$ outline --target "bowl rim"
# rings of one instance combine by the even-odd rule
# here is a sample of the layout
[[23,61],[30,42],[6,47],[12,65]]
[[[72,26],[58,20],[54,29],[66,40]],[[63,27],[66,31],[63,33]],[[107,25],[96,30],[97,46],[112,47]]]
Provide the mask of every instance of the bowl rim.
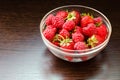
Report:
[[[109,41],[112,31],[112,27],[110,22],[106,16],[101,12],[91,7],[80,5],[64,5],[66,6],[61,6],[53,9],[51,10],[47,13],[45,15],[42,19],[40,23],[40,27],[39,25],[40,29],[40,32],[42,37],[44,37],[44,39],[48,42],[49,42],[50,45],[52,45],[52,47],[57,48],[59,50],[65,50],[71,52],[76,52],[74,51],[78,52],[82,52],[86,51],[84,52],[88,51],[92,51],[99,48],[103,46],[104,48],[104,44],[105,44]],[[46,39],[42,33],[42,29],[43,27],[42,26],[44,25],[45,21],[44,21],[47,16],[54,11],[59,9],[66,8],[68,7],[80,7],[93,10],[94,11],[98,13],[102,16],[104,17],[107,22],[108,26],[107,24],[108,31],[108,35],[105,41],[100,44],[97,46],[89,49],[81,50],[71,50],[62,48],[57,46],[53,44],[48,40]],[[70,54],[71,55],[83,55],[81,54]],[[64,53],[66,54],[70,55],[68,54],[70,53]],[[87,54],[87,53],[83,53],[86,54]],[[88,53],[88,54],[89,54],[90,53]]]

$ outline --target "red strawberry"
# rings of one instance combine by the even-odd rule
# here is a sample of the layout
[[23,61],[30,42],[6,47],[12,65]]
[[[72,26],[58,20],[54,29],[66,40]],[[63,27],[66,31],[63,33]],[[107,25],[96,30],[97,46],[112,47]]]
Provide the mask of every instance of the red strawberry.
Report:
[[45,37],[46,38],[50,41],[52,41],[54,37],[56,32],[56,28],[46,28],[43,32],[43,34]]
[[76,43],[77,42],[85,40],[84,39],[84,37],[80,32],[76,32],[72,34],[72,40]]
[[60,45],[58,41],[53,41],[52,43],[57,46],[59,46]]
[[64,37],[65,38],[69,38],[70,37],[70,33],[65,29],[62,29],[59,34],[60,35]]
[[94,21],[92,17],[87,15],[85,16],[83,16],[81,20],[81,27],[85,27],[90,23],[94,23]]
[[67,18],[67,20],[72,20],[77,24],[79,24],[80,20],[81,16],[80,18],[80,13],[79,12],[74,10],[74,11],[69,12]]
[[79,26],[75,26],[75,28],[74,32],[78,32],[82,33],[82,28]]
[[104,39],[105,39],[108,33],[107,34],[107,29],[106,25],[102,24],[101,26],[97,27],[97,35],[98,35]]
[[60,18],[66,19],[67,15],[68,17],[68,12],[66,11],[60,10],[62,11],[58,11],[56,14],[57,17],[62,17]]
[[94,23],[97,25],[95,26],[100,26],[102,23],[102,18],[100,17],[96,17],[98,18],[94,18]]
[[52,25],[56,27],[57,28],[62,28],[62,27],[64,23],[64,19],[56,16],[52,18]]
[[98,35],[92,35],[89,39],[88,37],[87,43],[88,41],[88,45],[91,47],[94,47],[100,44],[105,40]]
[[70,21],[66,21],[63,25],[63,28],[69,31],[73,30],[75,28],[75,24],[73,20],[68,20]]
[[91,36],[97,32],[96,29],[96,28],[95,24],[91,23],[89,24],[85,27],[82,28],[82,30],[83,34],[90,37]]
[[49,16],[47,17],[45,22],[47,26],[48,25],[51,25],[52,23],[52,18],[55,16],[53,14],[49,14],[51,15],[47,15]]
[[74,41],[73,43],[72,39],[67,38],[67,39],[62,40],[60,44],[60,46],[61,48],[73,50],[74,48]]
[[87,44],[84,42],[78,41],[80,42],[75,43],[74,48],[76,50],[84,50],[88,48]]

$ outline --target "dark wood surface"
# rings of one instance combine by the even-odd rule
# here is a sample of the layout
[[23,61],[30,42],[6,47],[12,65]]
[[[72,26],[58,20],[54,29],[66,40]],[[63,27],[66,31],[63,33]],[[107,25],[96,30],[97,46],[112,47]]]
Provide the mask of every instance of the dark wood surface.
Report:
[[[78,0],[80,1],[74,0],[67,0],[69,1],[63,0],[58,0],[54,1],[50,0],[45,1],[38,0],[40,1],[19,0],[13,1],[7,0],[3,0],[5,1],[0,1],[0,80],[120,80],[120,12],[119,5],[116,4],[120,2],[118,2],[114,0],[83,0]],[[89,6],[97,9],[106,15],[109,19],[112,25],[113,29],[112,35],[109,43],[107,47],[98,55],[94,58],[88,61],[79,63],[73,63],[67,62],[57,58],[53,55],[49,51],[44,44],[41,38],[41,36],[39,32],[39,24],[43,16],[49,11],[59,6],[67,5],[71,5],[69,4],[76,4]]]

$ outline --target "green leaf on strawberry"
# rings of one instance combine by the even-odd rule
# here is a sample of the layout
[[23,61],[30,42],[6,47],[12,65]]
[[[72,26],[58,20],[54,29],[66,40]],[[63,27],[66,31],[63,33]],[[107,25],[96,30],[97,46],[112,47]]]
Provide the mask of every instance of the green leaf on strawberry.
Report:
[[91,16],[89,17],[94,18],[94,16],[92,14],[88,13],[81,13],[82,18],[84,16]]
[[71,20],[76,19],[75,14],[74,13],[70,13],[69,15],[68,13],[67,20]]
[[61,41],[60,42],[60,46],[61,48],[73,50],[74,48],[74,43],[72,39],[68,38],[65,39]]
[[101,22],[97,22],[99,23],[95,23],[96,27],[98,27],[103,23]]
[[87,44],[88,42],[88,46],[90,46],[92,48],[100,44],[104,41],[103,38],[102,38],[98,35],[92,35],[89,39],[88,37]]

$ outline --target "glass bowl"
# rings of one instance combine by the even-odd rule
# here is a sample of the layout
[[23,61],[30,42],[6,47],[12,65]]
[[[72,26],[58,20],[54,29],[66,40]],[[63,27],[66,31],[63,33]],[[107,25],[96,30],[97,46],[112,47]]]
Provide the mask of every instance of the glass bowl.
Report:
[[[79,5],[69,5],[65,6],[62,6],[54,9],[47,13],[42,19],[40,25],[40,30],[41,36],[43,40],[43,41],[48,48],[51,52],[53,54],[57,57],[64,60],[71,62],[80,62],[88,60],[94,57],[98,54],[105,48],[109,41],[111,35],[112,29],[110,21],[108,20],[106,16],[99,11],[90,7]],[[94,16],[96,17],[100,16],[103,20],[104,24],[106,24],[108,32],[108,35],[105,41],[99,45],[90,49],[82,50],[70,50],[61,48],[55,45],[54,45],[44,37],[43,33],[42,33],[45,27],[45,21],[46,17],[50,14],[54,14],[58,11],[60,10],[69,10],[67,11],[75,10],[79,11],[83,13],[88,13],[88,12]]]

